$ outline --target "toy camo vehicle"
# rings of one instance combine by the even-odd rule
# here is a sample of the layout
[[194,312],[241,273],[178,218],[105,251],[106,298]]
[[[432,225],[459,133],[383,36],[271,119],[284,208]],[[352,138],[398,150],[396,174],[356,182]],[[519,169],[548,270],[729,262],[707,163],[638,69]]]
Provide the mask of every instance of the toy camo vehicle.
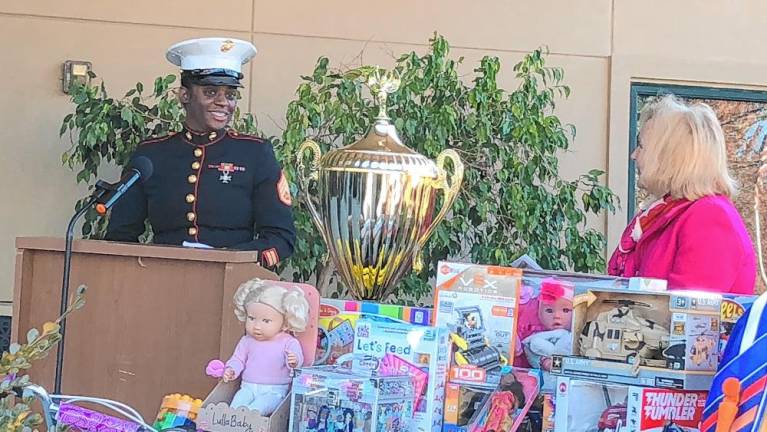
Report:
[[455,312],[460,316],[450,336],[452,342],[458,349],[454,356],[455,361],[459,366],[472,365],[488,371],[500,368],[508,364],[508,359],[502,354],[500,350],[492,346],[486,337],[480,308],[476,306],[455,308]]
[[595,320],[587,322],[583,328],[579,337],[580,345],[580,355],[593,358],[626,362],[633,364],[637,357],[643,365],[664,367],[666,363],[662,353],[668,346],[669,331],[655,322],[645,318],[635,313],[634,307],[650,308],[650,304],[631,300],[601,300],[606,304],[617,304],[615,308],[598,314]]

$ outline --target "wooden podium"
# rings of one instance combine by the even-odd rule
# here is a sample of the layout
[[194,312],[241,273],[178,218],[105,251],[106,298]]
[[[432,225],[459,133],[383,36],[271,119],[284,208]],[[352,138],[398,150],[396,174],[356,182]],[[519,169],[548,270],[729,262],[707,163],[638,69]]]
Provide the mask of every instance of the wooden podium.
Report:
[[[103,397],[123,402],[137,409],[151,425],[165,394],[184,393],[203,399],[216,384],[216,380],[205,375],[205,365],[213,358],[228,359],[243,331],[243,325],[233,314],[232,296],[241,283],[253,277],[276,280],[277,276],[256,264],[256,253],[243,251],[207,250],[83,240],[75,240],[73,248],[70,294],[82,283],[88,286],[85,306],[67,319],[62,388],[64,394]],[[13,341],[25,342],[27,330],[58,318],[64,254],[64,240],[55,238],[18,238],[14,288]],[[52,351],[30,371],[31,380],[53,391],[56,353]]]

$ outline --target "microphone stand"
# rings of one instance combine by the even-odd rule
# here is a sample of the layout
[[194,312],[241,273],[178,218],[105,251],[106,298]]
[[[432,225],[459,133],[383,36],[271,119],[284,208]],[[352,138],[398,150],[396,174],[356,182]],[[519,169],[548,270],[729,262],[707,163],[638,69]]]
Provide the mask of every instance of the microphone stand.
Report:
[[[95,186],[96,189],[83,207],[75,213],[70,220],[67,228],[65,244],[64,266],[63,279],[61,291],[60,316],[66,311],[68,304],[73,237],[76,223],[84,214],[106,194],[115,189],[112,185],[102,181],[98,181]],[[66,317],[60,321],[60,331],[61,339],[57,350],[56,361],[54,389],[54,394],[61,394],[61,385],[64,355],[66,324]]]

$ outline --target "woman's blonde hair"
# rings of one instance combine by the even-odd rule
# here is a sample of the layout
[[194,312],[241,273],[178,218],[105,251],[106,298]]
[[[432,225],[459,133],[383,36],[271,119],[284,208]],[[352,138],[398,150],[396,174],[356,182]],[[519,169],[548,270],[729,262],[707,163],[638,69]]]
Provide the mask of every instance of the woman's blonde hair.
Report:
[[247,305],[253,303],[264,303],[284,315],[286,330],[300,332],[305,331],[309,317],[309,305],[303,292],[297,288],[288,289],[283,286],[256,278],[244,283],[238,288],[234,296],[235,314],[240,321],[245,321],[247,317]]
[[722,194],[731,197],[736,193],[736,181],[730,176],[727,165],[727,156],[723,130],[714,112],[708,105],[701,103],[686,105],[671,94],[649,104],[642,109],[640,116],[640,148],[636,157],[641,166],[640,185],[657,198],[669,194],[675,198],[683,198],[693,200],[710,195]]

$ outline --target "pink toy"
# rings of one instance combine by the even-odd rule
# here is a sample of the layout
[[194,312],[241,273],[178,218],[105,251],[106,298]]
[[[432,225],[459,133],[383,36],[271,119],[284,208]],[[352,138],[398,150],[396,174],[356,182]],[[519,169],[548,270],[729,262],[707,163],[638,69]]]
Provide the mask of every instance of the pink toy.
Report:
[[515,361],[516,366],[539,368],[548,371],[551,367],[551,356],[555,354],[569,354],[572,349],[571,331],[572,321],[572,306],[574,286],[570,283],[552,278],[547,278],[541,282],[540,292],[538,297],[529,301],[520,308],[518,332],[526,358],[518,357]]
[[79,430],[97,432],[135,432],[139,431],[139,425],[131,421],[120,419],[98,412],[94,411],[72,404],[61,404],[57,415],[59,423],[70,427],[74,430]]
[[413,382],[415,398],[414,401],[414,410],[417,408],[423,397],[425,389],[428,383],[428,373],[415,365],[406,361],[399,357],[388,352],[379,362],[378,372],[384,376],[400,375],[404,373],[410,375]]
[[211,360],[208,364],[206,368],[206,373],[207,375],[215,378],[219,378],[223,377],[225,369],[225,364],[220,360]]
[[241,285],[236,292],[234,298],[236,317],[245,323],[245,334],[238,343],[231,358],[227,361],[222,370],[222,363],[215,360],[209,363],[206,372],[212,376],[220,375],[224,382],[230,382],[241,376],[242,380],[240,388],[234,396],[230,404],[231,408],[245,407],[252,410],[256,410],[263,416],[269,416],[288,393],[291,380],[291,370],[304,364],[304,357],[302,347],[292,333],[305,331],[310,312],[309,305],[302,290],[295,288],[286,288],[283,284],[257,279],[253,279]]
[[515,412],[518,407],[517,399],[511,391],[494,392],[490,400],[491,405],[490,412],[484,428],[482,432],[490,432],[509,431],[513,422],[513,418],[511,413]]

